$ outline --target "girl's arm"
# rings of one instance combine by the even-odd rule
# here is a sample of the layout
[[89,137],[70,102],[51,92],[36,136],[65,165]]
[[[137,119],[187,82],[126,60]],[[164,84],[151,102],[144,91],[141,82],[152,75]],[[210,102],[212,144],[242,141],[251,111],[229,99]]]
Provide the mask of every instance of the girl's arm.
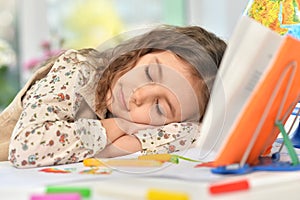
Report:
[[197,140],[200,135],[201,125],[199,122],[181,122],[179,123],[171,123],[160,127],[142,130],[138,131],[135,135],[139,140],[142,144],[143,153],[149,154],[166,153],[171,153],[179,151],[182,151],[195,146]]
[[107,138],[106,137],[105,130],[101,125],[100,120],[84,119],[80,119],[74,122],[69,122],[65,120],[52,120],[34,123],[24,123],[24,126],[20,125],[26,120],[20,119],[13,133],[9,149],[9,159],[13,165],[19,168],[24,168],[44,166],[73,163],[78,162],[86,158],[94,156],[98,152],[105,148]]
[[137,152],[142,150],[142,147],[141,143],[137,137],[132,134],[139,132],[137,131],[142,130],[149,128],[152,128],[153,126],[141,124],[134,123],[118,118],[110,118],[108,119],[101,120],[101,121],[103,125],[106,130],[108,141],[108,145],[101,151],[97,154],[94,156],[98,157],[101,157],[105,158],[121,156]]
[[106,146],[104,150],[100,151],[99,153],[94,156],[98,157],[103,158],[108,158],[113,157],[122,156],[137,152],[142,150],[142,146],[140,141],[133,135],[124,135],[120,137],[112,143]]
[[84,57],[79,55],[77,51],[69,50],[56,59],[53,66],[48,74],[43,78],[35,83],[26,93],[23,99],[23,110],[12,134],[9,150],[9,159],[15,166],[24,168],[60,164],[72,163],[80,161],[85,158],[94,156],[97,152],[102,150],[106,144],[106,132],[101,123],[96,117],[91,117],[77,116],[79,109],[85,101],[82,95],[78,94],[78,90],[86,84],[85,80],[92,80],[87,77],[90,73],[86,69],[88,64]]

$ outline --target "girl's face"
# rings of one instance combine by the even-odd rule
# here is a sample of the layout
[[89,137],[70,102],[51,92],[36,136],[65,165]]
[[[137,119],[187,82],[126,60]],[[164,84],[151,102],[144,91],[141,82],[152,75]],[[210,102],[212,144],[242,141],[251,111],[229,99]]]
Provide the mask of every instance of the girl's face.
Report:
[[115,116],[135,123],[155,125],[161,125],[173,122],[190,121],[198,121],[200,117],[199,108],[198,97],[200,97],[200,90],[197,86],[197,81],[188,70],[191,66],[170,51],[160,51],[147,54],[140,58],[133,68],[121,76],[116,76],[116,77],[112,84],[112,92],[107,93],[107,102],[108,110]]

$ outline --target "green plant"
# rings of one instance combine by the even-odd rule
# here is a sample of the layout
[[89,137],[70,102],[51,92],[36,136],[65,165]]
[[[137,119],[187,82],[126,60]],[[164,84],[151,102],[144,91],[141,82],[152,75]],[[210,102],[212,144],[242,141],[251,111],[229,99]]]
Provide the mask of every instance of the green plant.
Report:
[[5,65],[1,65],[3,66],[0,66],[0,108],[1,110],[8,106],[9,104],[13,99],[16,94],[16,91],[14,87],[13,86],[13,81],[14,80],[10,79],[9,72],[9,67]]

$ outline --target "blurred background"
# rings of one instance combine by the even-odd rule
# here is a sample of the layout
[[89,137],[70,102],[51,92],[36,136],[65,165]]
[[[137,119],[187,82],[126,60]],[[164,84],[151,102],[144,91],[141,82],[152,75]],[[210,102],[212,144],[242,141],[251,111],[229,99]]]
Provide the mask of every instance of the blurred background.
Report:
[[72,48],[76,49],[80,48],[91,47],[95,48],[121,33],[132,30],[151,27],[161,24],[184,25],[199,25],[214,33],[224,39],[228,40],[235,24],[247,5],[248,0],[217,0],[213,1],[209,0],[8,0],[0,0],[0,110],[6,107],[33,72],[37,69],[42,62],[50,56],[64,49]]

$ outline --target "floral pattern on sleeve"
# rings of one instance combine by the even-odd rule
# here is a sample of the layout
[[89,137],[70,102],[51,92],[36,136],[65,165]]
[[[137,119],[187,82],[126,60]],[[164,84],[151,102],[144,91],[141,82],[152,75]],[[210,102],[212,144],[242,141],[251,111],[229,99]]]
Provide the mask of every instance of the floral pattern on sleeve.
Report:
[[[85,83],[81,78],[87,74],[86,69],[82,63],[86,62],[82,56],[78,56],[78,51],[70,50],[58,57],[49,73],[43,78],[35,83],[27,92],[23,99],[23,111],[12,134],[9,150],[9,158],[15,167],[32,167],[49,165],[64,164],[77,162],[92,156],[105,147],[106,143],[106,133],[100,122],[96,118],[77,119],[77,112],[81,109],[84,98],[77,91],[79,87],[83,87]],[[96,116],[92,114],[90,116]]]
[[140,141],[142,145],[142,153],[148,154],[169,153],[185,150],[193,146],[200,133],[200,123],[183,122],[181,123],[173,123],[157,128],[141,130],[135,135]]

